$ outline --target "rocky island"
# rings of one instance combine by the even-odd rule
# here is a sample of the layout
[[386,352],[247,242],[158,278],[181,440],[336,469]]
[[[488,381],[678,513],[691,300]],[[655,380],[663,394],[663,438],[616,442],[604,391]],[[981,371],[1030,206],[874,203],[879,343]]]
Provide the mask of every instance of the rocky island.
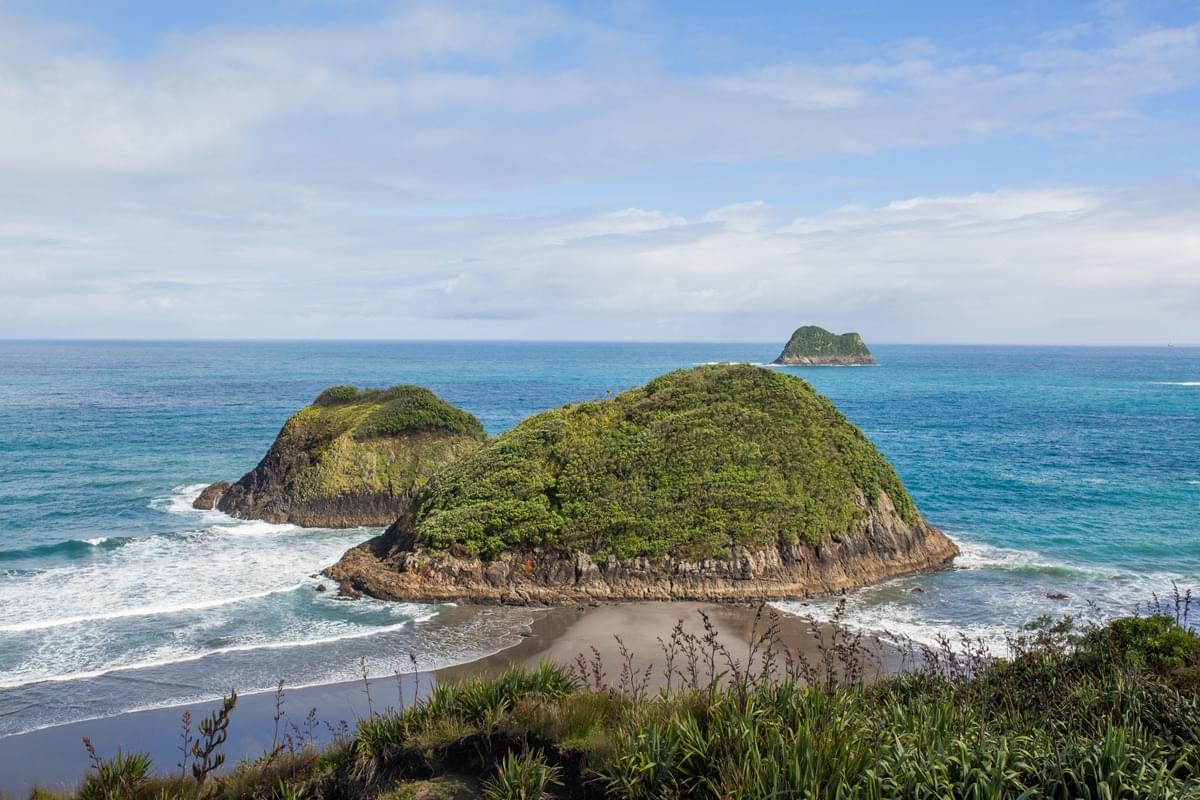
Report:
[[411,507],[383,534],[351,550],[326,573],[348,591],[406,602],[557,603],[590,599],[733,600],[789,598],[853,588],[895,576],[944,567],[958,552],[954,543],[922,519],[894,470],[859,429],[800,378],[749,365],[714,365],[673,372],[611,398],[538,413],[461,460],[443,467],[417,494]]
[[347,527],[390,524],[407,511],[416,492],[426,484],[436,469],[476,451],[486,439],[481,423],[472,415],[447,403],[426,388],[407,386],[364,390],[345,385],[327,388],[312,403],[289,418],[260,464],[235,483],[220,482],[207,487],[194,503],[195,508],[219,510],[234,516],[312,527]]
[[837,335],[817,326],[804,326],[795,330],[781,353],[772,363],[780,365],[833,366],[874,365],[875,360],[860,335],[854,332]]

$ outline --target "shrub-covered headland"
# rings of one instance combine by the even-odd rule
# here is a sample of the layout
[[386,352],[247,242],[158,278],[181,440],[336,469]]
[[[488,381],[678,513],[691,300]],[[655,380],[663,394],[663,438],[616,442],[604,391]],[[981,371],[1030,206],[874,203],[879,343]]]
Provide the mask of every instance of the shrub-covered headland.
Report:
[[402,600],[469,600],[479,602],[554,602],[578,598],[727,600],[802,596],[808,592],[841,590],[901,574],[941,567],[958,552],[952,542],[922,519],[895,470],[859,429],[804,380],[770,369],[728,363],[675,371],[607,399],[575,404],[536,414],[464,458],[442,467],[416,496],[411,509],[380,538],[350,551],[328,574],[348,586],[381,597]]

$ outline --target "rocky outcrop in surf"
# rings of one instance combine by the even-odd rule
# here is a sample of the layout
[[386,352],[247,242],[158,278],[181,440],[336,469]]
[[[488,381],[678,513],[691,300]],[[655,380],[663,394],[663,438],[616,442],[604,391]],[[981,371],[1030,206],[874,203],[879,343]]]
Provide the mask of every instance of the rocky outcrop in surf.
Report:
[[454,600],[485,603],[557,603],[590,599],[739,600],[789,598],[853,588],[895,576],[943,567],[959,552],[952,542],[922,519],[895,472],[862,433],[802,379],[748,365],[716,365],[674,372],[610,399],[561,408],[535,415],[463,460],[445,467],[417,494],[411,509],[382,535],[351,550],[326,573],[346,590],[388,599],[431,602]]
[[220,481],[204,488],[198,497],[193,501],[193,508],[201,510],[213,510],[221,497],[232,485],[227,481]]
[[413,386],[360,390],[352,386],[336,386],[321,393],[312,404],[290,417],[261,463],[235,483],[219,482],[204,489],[194,503],[195,508],[220,510],[233,516],[312,527],[386,526],[408,511],[413,497],[439,467],[459,459],[478,449],[486,438],[481,424],[474,416],[443,401],[427,389]]
[[780,354],[772,363],[780,365],[815,366],[834,366],[875,365],[875,360],[859,334],[854,332],[837,335],[817,326],[804,326],[795,330]]

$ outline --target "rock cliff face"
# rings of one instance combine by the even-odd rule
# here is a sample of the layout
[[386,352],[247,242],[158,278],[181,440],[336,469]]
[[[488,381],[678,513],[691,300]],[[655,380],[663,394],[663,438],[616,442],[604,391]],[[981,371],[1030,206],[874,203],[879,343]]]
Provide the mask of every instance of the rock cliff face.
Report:
[[796,597],[851,588],[899,575],[944,567],[958,552],[953,543],[921,518],[895,472],[861,432],[799,378],[747,365],[720,365],[675,372],[606,400],[536,414],[463,460],[445,467],[418,493],[411,508],[381,536],[351,550],[326,573],[346,590],[394,600],[496,603],[551,603],[593,599],[741,600]]
[[410,386],[361,391],[353,387],[341,386],[326,390],[311,404],[290,418],[259,465],[232,485],[223,481],[207,487],[193,505],[197,508],[216,509],[235,516],[312,527],[343,527],[388,525],[407,511],[416,491],[424,485],[437,468],[477,450],[485,439],[481,424],[471,415],[444,402],[427,389]]
[[780,354],[773,363],[784,365],[821,366],[874,365],[875,360],[859,334],[852,332],[838,335],[816,326],[803,326],[794,332]]
[[511,552],[489,561],[407,547],[402,520],[382,535],[347,552],[326,574],[340,584],[344,592],[400,601],[543,605],[596,600],[691,600],[715,602],[793,599],[851,589],[903,575],[947,567],[959,550],[948,538],[922,520],[910,526],[895,514],[889,499],[882,497],[882,503],[861,520],[856,534],[836,540],[828,536],[816,545],[800,543],[758,550],[736,547],[728,558],[690,560],[667,557],[593,560],[587,553]]

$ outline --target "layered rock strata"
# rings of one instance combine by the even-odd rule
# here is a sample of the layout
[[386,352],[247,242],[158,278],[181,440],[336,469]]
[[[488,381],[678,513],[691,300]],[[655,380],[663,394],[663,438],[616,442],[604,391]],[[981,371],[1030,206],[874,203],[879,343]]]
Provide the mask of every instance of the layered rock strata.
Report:
[[586,553],[512,552],[490,560],[406,548],[399,526],[347,552],[326,574],[339,583],[345,593],[406,602],[466,602],[482,604],[551,605],[585,601],[688,600],[717,602],[795,599],[853,589],[903,575],[945,568],[960,551],[945,535],[922,520],[911,526],[896,516],[889,500],[862,520],[857,535],[835,539],[827,537],[816,545],[801,543],[754,551],[738,547],[728,559],[627,558],[608,557],[597,562]]

